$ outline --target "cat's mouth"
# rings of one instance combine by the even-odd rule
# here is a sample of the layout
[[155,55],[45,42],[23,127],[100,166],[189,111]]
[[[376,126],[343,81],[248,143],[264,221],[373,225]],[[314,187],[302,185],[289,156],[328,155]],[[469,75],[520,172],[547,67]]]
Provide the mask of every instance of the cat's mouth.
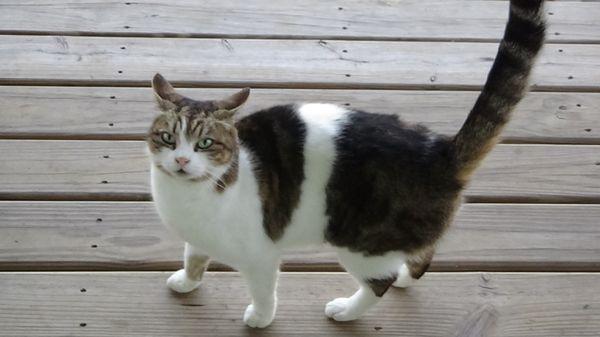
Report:
[[207,180],[208,178],[207,174],[200,176],[196,176],[181,168],[175,171],[168,170],[163,167],[162,165],[156,163],[156,167],[163,172],[172,177],[177,177],[191,181],[197,182]]
[[200,182],[204,181],[208,179],[208,175],[196,176],[193,175],[189,173],[183,169],[178,169],[180,170],[175,171],[175,176],[180,177],[189,181],[196,182]]

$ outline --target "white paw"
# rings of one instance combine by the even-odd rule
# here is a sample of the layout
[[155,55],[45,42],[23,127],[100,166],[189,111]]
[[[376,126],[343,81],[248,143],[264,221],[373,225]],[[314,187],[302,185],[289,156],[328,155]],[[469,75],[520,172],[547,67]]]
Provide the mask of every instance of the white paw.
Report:
[[171,275],[167,280],[167,286],[172,290],[179,293],[186,293],[190,292],[199,287],[201,282],[192,280],[188,278],[186,273],[184,269],[181,269]]
[[404,288],[411,286],[415,281],[410,274],[410,272],[406,264],[403,264],[400,269],[399,272],[397,279],[392,285],[395,287]]
[[264,328],[271,324],[274,318],[275,314],[275,310],[271,310],[271,312],[263,313],[255,309],[253,304],[249,304],[246,308],[243,319],[244,323],[250,327],[255,328]]
[[331,301],[326,305],[325,312],[326,316],[333,319],[337,321],[348,321],[357,319],[359,316],[352,312],[351,304],[349,298],[338,298]]

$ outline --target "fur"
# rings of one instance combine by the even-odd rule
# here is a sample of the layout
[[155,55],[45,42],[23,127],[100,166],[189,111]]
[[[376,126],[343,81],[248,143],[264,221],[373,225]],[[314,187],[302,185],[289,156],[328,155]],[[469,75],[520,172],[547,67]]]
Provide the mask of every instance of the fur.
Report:
[[380,300],[391,285],[407,287],[425,273],[434,254],[436,244],[449,225],[460,202],[460,195],[471,174],[495,143],[512,110],[525,93],[534,58],[542,46],[544,34],[541,0],[513,0],[508,24],[493,67],[482,92],[461,130],[452,138],[437,135],[420,126],[408,125],[394,116],[358,111],[335,105],[317,103],[277,106],[259,111],[237,120],[234,112],[248,99],[248,88],[220,101],[196,101],[178,94],[164,78],[157,74],[152,82],[158,105],[163,113],[155,119],[148,134],[148,146],[152,159],[151,176],[153,197],[161,220],[186,241],[183,269],[173,274],[166,282],[176,292],[188,292],[198,288],[210,257],[236,268],[246,280],[252,299],[244,314],[244,322],[251,327],[267,327],[274,318],[277,303],[276,288],[280,256],[287,250],[301,247],[326,245],[337,253],[341,264],[358,281],[359,289],[351,297],[334,299],[325,306],[325,314],[332,319],[344,321],[356,319]]

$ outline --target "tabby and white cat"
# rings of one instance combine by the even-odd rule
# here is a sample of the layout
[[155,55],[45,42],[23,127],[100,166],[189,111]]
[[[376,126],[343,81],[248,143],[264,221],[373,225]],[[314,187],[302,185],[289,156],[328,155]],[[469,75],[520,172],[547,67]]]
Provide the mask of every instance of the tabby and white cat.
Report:
[[330,104],[303,104],[276,106],[236,120],[235,112],[248,98],[250,89],[245,89],[223,100],[198,101],[182,96],[158,73],[152,83],[162,114],[155,119],[148,134],[148,144],[152,159],[151,174],[153,197],[161,219],[185,240],[184,267],[169,278],[166,284],[175,291],[185,293],[198,287],[210,258],[214,258],[238,270],[247,282],[252,299],[243,316],[244,322],[251,327],[267,327],[274,318],[277,300],[275,291],[281,254],[287,249],[325,243],[337,252],[341,264],[360,283],[359,291],[347,298],[338,298],[326,304],[325,315],[339,321],[355,320],[377,302],[391,285],[405,287],[422,276],[427,269],[434,253],[436,243],[448,227],[459,204],[461,193],[474,169],[492,147],[515,106],[526,92],[527,80],[535,58],[544,43],[544,24],[541,0],[511,0],[510,17],[495,61],[483,90],[464,124],[455,137],[438,136],[421,126],[405,124],[393,115],[368,113]]

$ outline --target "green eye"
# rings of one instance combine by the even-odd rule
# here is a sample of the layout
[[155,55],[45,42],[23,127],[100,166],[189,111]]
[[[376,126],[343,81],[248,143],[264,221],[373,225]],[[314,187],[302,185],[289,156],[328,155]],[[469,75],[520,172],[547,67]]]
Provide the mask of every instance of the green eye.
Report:
[[166,132],[162,132],[161,135],[161,140],[167,144],[172,145],[175,143],[174,140],[174,138],[170,133]]
[[214,143],[213,139],[209,138],[205,138],[201,140],[196,144],[196,148],[197,150],[199,149],[204,150],[210,148],[213,144]]

